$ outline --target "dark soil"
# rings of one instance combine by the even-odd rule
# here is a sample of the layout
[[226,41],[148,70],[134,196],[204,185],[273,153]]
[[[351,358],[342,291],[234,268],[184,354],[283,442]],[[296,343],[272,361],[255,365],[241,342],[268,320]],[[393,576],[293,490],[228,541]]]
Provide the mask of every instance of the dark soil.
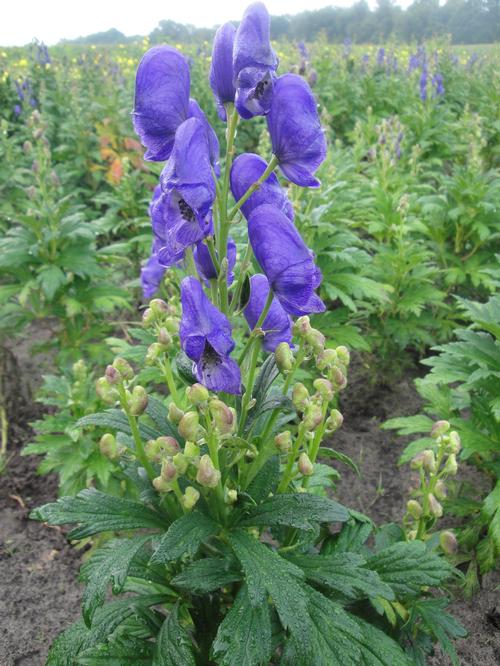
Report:
[[[80,614],[81,586],[76,582],[80,561],[80,554],[67,544],[63,532],[28,519],[29,510],[56,497],[57,485],[55,477],[38,477],[35,472],[38,460],[20,457],[19,450],[32,436],[27,422],[40,416],[40,407],[32,403],[25,387],[16,387],[24,396],[12,402],[10,451],[14,453],[5,476],[0,478],[0,620],[2,628],[0,635],[0,666],[43,666],[50,644],[56,635]],[[343,503],[366,513],[377,523],[400,520],[404,507],[409,476],[408,467],[397,467],[397,461],[406,442],[392,433],[380,430],[379,425],[391,416],[416,414],[419,410],[420,400],[413,386],[414,373],[410,372],[390,388],[371,386],[366,371],[358,365],[351,373],[350,384],[343,396],[341,408],[345,418],[344,425],[334,436],[334,447],[352,457],[359,464],[362,474],[361,479],[344,466],[337,492]],[[500,610],[499,575],[491,575],[483,580],[483,589],[470,602],[459,600],[453,603],[450,610],[469,631],[469,637],[456,643],[462,666],[498,666],[500,662],[500,630],[495,624],[494,607]],[[35,361],[18,348],[22,368],[14,374],[18,377],[29,371],[32,377],[42,374]],[[451,662],[438,653],[428,664],[435,666],[445,666]]]

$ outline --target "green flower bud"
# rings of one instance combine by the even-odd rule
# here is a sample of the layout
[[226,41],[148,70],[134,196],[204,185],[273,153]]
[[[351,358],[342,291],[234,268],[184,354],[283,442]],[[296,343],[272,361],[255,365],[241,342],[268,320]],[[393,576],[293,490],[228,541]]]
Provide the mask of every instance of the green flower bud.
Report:
[[290,371],[293,366],[294,358],[292,350],[287,342],[282,342],[276,347],[275,354],[275,358],[276,364],[278,368],[281,373],[286,373]]
[[203,404],[207,402],[209,398],[209,392],[206,387],[199,383],[196,383],[186,388],[186,396],[188,400],[192,405],[197,406]]
[[168,418],[171,423],[178,425],[185,413],[180,409],[173,402],[168,405]]
[[209,455],[206,454],[201,457],[196,478],[197,482],[204,487],[211,488],[215,488],[220,481],[221,476],[220,472],[216,470]]
[[342,426],[343,422],[343,415],[336,409],[332,409],[330,414],[326,421],[326,431],[330,434],[336,431]]
[[444,553],[448,555],[453,555],[457,553],[458,549],[458,543],[456,538],[453,532],[447,530],[440,533],[440,545]]
[[434,495],[431,492],[428,496],[429,508],[431,515],[437,518],[442,517],[443,513],[443,508]]
[[333,349],[326,349],[316,356],[316,364],[317,368],[321,371],[331,368],[338,360],[337,352]]
[[122,381],[122,377],[120,373],[117,369],[110,365],[107,365],[105,372],[105,377],[109,384],[114,385],[118,384]]
[[455,454],[450,454],[443,469],[444,474],[452,476],[456,475],[458,470],[458,466],[456,456]]
[[52,170],[50,174],[50,178],[51,184],[55,187],[59,187],[61,184],[60,180],[55,170]]
[[318,392],[322,398],[328,401],[332,400],[334,394],[332,385],[330,381],[324,378],[318,378],[314,380],[313,385]]
[[154,478],[152,482],[153,486],[157,492],[162,493],[166,493],[171,492],[172,489],[170,483],[160,476]]
[[165,348],[169,348],[172,343],[172,338],[170,334],[166,328],[165,327],[161,327],[158,333],[158,342]]
[[166,481],[170,482],[177,478],[178,474],[178,470],[171,460],[164,460],[161,467],[161,477]]
[[148,348],[146,353],[145,360],[146,365],[154,365],[155,363],[166,350],[164,346],[158,342],[156,342],[151,344]]
[[321,353],[324,349],[325,341],[325,337],[318,329],[311,328],[309,332],[306,334],[305,339],[306,343],[311,347],[316,354]]
[[298,469],[300,473],[304,476],[311,476],[314,471],[313,465],[308,456],[306,452],[301,452],[298,463]]
[[422,507],[419,502],[413,499],[410,499],[407,503],[407,510],[410,515],[414,518],[418,520],[422,515],[423,511]]
[[450,425],[448,421],[444,420],[438,420],[433,426],[431,430],[431,437],[436,438],[436,439],[446,433],[450,429]]
[[150,440],[146,443],[145,450],[148,459],[153,462],[160,463],[166,456],[173,456],[179,452],[180,450],[179,444],[175,438],[168,436],[161,436],[154,440]]
[[184,454],[186,458],[191,459],[195,459],[199,457],[200,453],[200,447],[195,443],[190,441],[186,441],[184,449]]
[[292,442],[292,436],[290,431],[284,431],[275,436],[274,441],[277,448],[281,453],[287,453],[291,450]]
[[97,395],[105,402],[109,404],[113,404],[117,401],[118,395],[116,389],[111,386],[106,378],[107,377],[102,377],[97,380],[95,387]]
[[411,464],[411,469],[418,469],[423,468],[427,472],[434,473],[436,470],[436,464],[435,455],[433,451],[428,449],[419,453],[412,459]]
[[449,434],[449,442],[447,446],[447,451],[455,455],[459,453],[461,448],[461,442],[459,434],[455,431],[451,431]]
[[415,540],[417,536],[417,531],[415,530],[411,530],[407,535],[408,540],[411,541]]
[[185,440],[196,441],[198,433],[199,427],[199,416],[197,412],[191,411],[185,413],[182,417],[178,425],[178,429],[179,433]]
[[102,436],[99,442],[99,448],[102,455],[112,460],[117,459],[120,455],[116,439],[111,433],[107,433]]
[[310,321],[309,316],[305,315],[298,318],[295,322],[293,326],[293,334],[301,338],[306,336],[311,329]]
[[317,404],[311,402],[306,408],[304,415],[303,422],[306,429],[309,433],[317,429],[322,422],[323,418],[322,411],[321,407]]
[[123,358],[117,357],[113,363],[113,367],[118,370],[124,380],[129,380],[133,379],[134,375],[133,369],[127,360]]
[[27,155],[29,155],[31,152],[33,148],[33,147],[32,143],[28,140],[25,140],[23,144],[23,152]]
[[74,363],[72,367],[72,373],[77,381],[84,381],[87,376],[87,367],[84,361],[81,359]]
[[304,411],[309,401],[309,393],[306,387],[302,383],[298,383],[294,385],[292,392],[292,402],[295,408],[300,412]]
[[335,389],[340,391],[344,389],[347,385],[347,379],[342,371],[337,367],[333,367],[330,372],[329,376]]
[[221,435],[231,434],[234,430],[236,426],[236,415],[234,410],[229,407],[222,401],[218,399],[212,399],[209,403],[210,412],[213,418],[215,427]]
[[146,391],[142,386],[139,385],[134,387],[131,395],[129,399],[128,404],[130,411],[131,415],[138,416],[143,414],[147,407],[148,403],[148,395]]
[[442,479],[439,479],[436,483],[434,489],[435,496],[436,496],[438,500],[442,500],[446,498],[447,494],[447,489],[445,483]]
[[346,346],[341,345],[336,348],[337,357],[342,364],[347,367],[349,365],[350,361],[350,353]]
[[200,498],[200,494],[198,490],[192,486],[188,486],[185,490],[184,494],[182,498],[182,504],[186,510],[191,510],[196,504]]
[[162,299],[157,298],[151,300],[149,306],[156,318],[161,318],[165,315],[169,314],[169,308],[166,302]]
[[183,453],[180,452],[173,456],[172,460],[179,474],[179,475],[183,475],[187,471],[188,465],[188,460]]
[[179,330],[179,320],[175,318],[171,317],[167,317],[163,322],[165,327],[169,333],[173,334],[177,334]]
[[37,192],[36,188],[32,185],[27,188],[26,189],[26,193],[28,197],[30,200],[34,200],[36,198]]
[[147,328],[151,326],[154,322],[155,318],[155,316],[151,308],[147,307],[144,311],[142,317],[142,322],[144,327]]
[[225,489],[224,495],[224,499],[225,503],[229,505],[233,504],[237,501],[238,497],[238,495],[237,490],[233,489]]

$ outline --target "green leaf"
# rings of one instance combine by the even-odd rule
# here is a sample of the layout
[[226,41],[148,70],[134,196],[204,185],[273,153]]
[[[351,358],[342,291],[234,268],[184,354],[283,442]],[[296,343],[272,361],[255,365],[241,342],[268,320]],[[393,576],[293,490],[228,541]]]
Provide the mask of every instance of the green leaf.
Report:
[[271,657],[272,649],[269,605],[264,603],[255,608],[250,605],[247,587],[243,586],[239,591],[233,604],[220,625],[215,639],[212,646],[213,657],[220,666],[267,666]]
[[358,552],[362,550],[365,543],[373,531],[373,523],[365,516],[351,510],[351,516],[347,522],[343,525],[340,533],[328,539],[325,543],[322,549],[322,554],[344,553],[349,551]]
[[423,542],[419,541],[397,543],[382,550],[368,559],[367,566],[378,573],[381,579],[392,587],[397,597],[418,594],[423,586],[438,586],[453,574],[454,568],[442,557],[428,550]]
[[394,599],[394,593],[390,586],[382,581],[376,572],[366,568],[366,561],[361,555],[347,552],[331,555],[310,555],[300,554],[287,556],[287,559],[304,571],[307,580],[327,588],[336,595],[339,594],[350,599],[372,598],[378,596],[390,600]]
[[179,435],[177,431],[166,417],[167,413],[167,409],[161,401],[149,395],[148,400],[148,404],[146,409],[146,413],[153,421],[158,429],[165,435],[179,439]]
[[288,526],[306,530],[312,529],[315,523],[345,522],[350,517],[347,509],[333,500],[305,493],[297,493],[293,494],[280,494],[268,499],[261,504],[251,509],[240,522],[240,526]]
[[185,555],[193,556],[197,551],[201,544],[220,530],[219,526],[206,515],[198,511],[193,511],[184,515],[172,523],[167,531],[162,537],[151,559],[151,563],[165,563],[179,558]]
[[413,416],[392,418],[384,422],[381,426],[382,429],[389,430],[397,430],[400,436],[412,435],[416,433],[430,433],[433,425],[434,421],[427,416],[418,414]]
[[164,621],[157,638],[155,651],[152,666],[196,666],[196,662],[194,656],[192,648],[192,643],[188,634],[184,627],[180,624],[178,614],[178,606],[175,606]]
[[92,557],[82,565],[80,576],[87,584],[83,594],[82,608],[84,620],[87,626],[91,626],[92,618],[96,609],[104,603],[106,591],[109,584],[112,583],[114,595],[121,592],[126,581],[131,564],[138,552],[151,537],[151,535],[144,535],[130,538],[114,539],[96,551]]
[[453,644],[450,639],[456,639],[467,635],[466,629],[449,614],[445,610],[448,604],[448,599],[444,598],[436,598],[432,599],[421,599],[412,604],[410,611],[409,628],[418,624],[422,623],[429,633],[438,640],[444,652],[448,654],[454,666],[459,666],[460,662]]
[[52,300],[59,287],[63,285],[66,281],[65,273],[57,266],[52,264],[48,266],[44,266],[38,274],[38,278],[42,290],[47,298],[47,299]]
[[73,529],[68,535],[68,539],[81,539],[102,532],[165,527],[165,518],[145,505],[134,501],[108,495],[94,489],[85,489],[75,497],[63,497],[53,503],[47,504],[32,511],[30,517],[36,520],[48,522],[53,525],[59,525],[71,523],[76,523],[80,526]]
[[[128,420],[125,414],[119,409],[110,409],[103,412],[88,415],[83,417],[76,422],[76,427],[83,427],[93,425],[112,429],[128,435],[132,434]],[[160,430],[139,422],[139,431],[143,440],[155,439],[165,433]]]
[[203,558],[192,563],[183,569],[181,573],[176,576],[171,580],[171,584],[197,594],[205,594],[215,591],[232,583],[242,579],[241,573],[234,569],[235,562],[227,558],[216,557],[214,558]]
[[326,457],[337,460],[341,462],[349,467],[359,476],[360,476],[359,468],[355,462],[347,455],[330,448],[324,447],[320,447],[318,452],[320,457]]
[[263,466],[248,487],[247,492],[256,502],[260,502],[268,498],[268,496],[276,491],[279,482],[280,470],[280,462],[278,456],[272,456]]
[[137,665],[150,666],[153,654],[153,644],[149,641],[134,637],[118,636],[110,642],[105,644],[101,644],[87,649],[80,653],[76,659],[76,663],[81,666],[98,666],[101,664],[104,666],[125,666],[129,664],[133,666]]
[[60,634],[51,645],[47,659],[46,666],[69,666],[75,663],[75,660],[81,648],[88,639],[90,632],[82,619],[77,622],[72,624]]

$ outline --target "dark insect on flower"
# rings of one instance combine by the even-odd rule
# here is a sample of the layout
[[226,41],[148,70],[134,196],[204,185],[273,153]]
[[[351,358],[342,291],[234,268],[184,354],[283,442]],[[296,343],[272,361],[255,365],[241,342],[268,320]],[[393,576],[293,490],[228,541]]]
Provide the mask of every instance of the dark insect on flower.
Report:
[[[274,352],[277,346],[282,342],[291,343],[292,338],[291,321],[290,317],[284,309],[277,298],[274,298],[268,313],[261,327],[265,334],[263,338],[263,348],[269,352]],[[269,283],[265,275],[261,274],[255,274],[250,279],[250,297],[247,305],[244,310],[244,316],[251,330],[254,328],[264,308],[269,292]]]

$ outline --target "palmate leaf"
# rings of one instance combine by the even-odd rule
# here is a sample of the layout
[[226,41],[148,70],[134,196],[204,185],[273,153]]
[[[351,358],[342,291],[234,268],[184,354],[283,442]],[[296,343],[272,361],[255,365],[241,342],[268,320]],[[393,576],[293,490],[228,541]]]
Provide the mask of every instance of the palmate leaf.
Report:
[[243,526],[287,526],[307,530],[313,529],[315,523],[328,522],[346,522],[349,518],[349,512],[345,507],[330,499],[305,493],[292,493],[288,494],[278,494],[266,500],[259,505],[250,509],[239,524]]
[[367,566],[378,573],[382,581],[391,586],[397,597],[401,597],[418,594],[422,587],[429,586],[438,586],[452,575],[455,570],[444,558],[428,550],[422,541],[413,541],[411,542],[399,542],[382,550],[368,559]]
[[108,495],[94,489],[85,489],[75,497],[63,497],[53,503],[47,504],[32,511],[29,517],[55,525],[76,523],[80,526],[75,528],[68,534],[68,539],[81,539],[102,532],[128,530],[149,528],[164,529],[166,524],[165,518],[154,510],[138,502]]
[[221,666],[268,666],[272,651],[270,614],[268,602],[255,607],[250,604],[247,588],[244,584],[240,589],[233,605],[228,612],[219,627],[217,634],[212,646],[212,654],[217,663]]
[[390,586],[382,581],[377,573],[367,568],[365,559],[359,554],[346,552],[332,555],[290,555],[287,559],[299,567],[305,574],[307,580],[326,588],[335,595],[352,599],[370,598],[378,596],[391,601],[396,597]]
[[107,587],[111,582],[114,594],[121,592],[125,583],[134,558],[147,541],[151,539],[151,535],[142,535],[129,538],[119,539],[113,539],[95,552],[91,559],[84,563],[80,572],[80,578],[87,583],[83,595],[82,608],[84,620],[87,626],[91,626],[92,618],[97,608],[104,603]]
[[[130,435],[132,434],[128,420],[125,414],[119,409],[110,409],[103,412],[88,415],[81,418],[76,424],[77,427],[83,427],[93,425],[112,429]],[[140,422],[138,425],[141,436],[144,440],[155,439],[164,434],[161,430]]]
[[256,502],[261,502],[266,499],[270,494],[275,492],[279,483],[280,473],[280,462],[278,456],[272,456],[263,466],[248,487],[247,492]]
[[220,528],[213,520],[204,514],[198,511],[193,511],[184,515],[172,523],[167,531],[162,537],[151,559],[151,563],[165,563],[179,558],[185,555],[191,556],[195,554],[203,542],[218,532]]
[[235,566],[235,562],[228,558],[214,557],[197,560],[185,567],[182,572],[172,579],[171,584],[197,594],[206,594],[217,590],[231,583],[241,580],[242,576]]
[[123,666],[128,665],[133,666],[137,665],[150,666],[153,654],[153,644],[149,641],[140,638],[119,636],[110,643],[98,645],[85,650],[78,655],[75,663],[81,666]]
[[157,638],[155,651],[152,666],[196,666],[196,663],[193,652],[193,645],[187,632],[180,623],[178,615],[178,606],[175,606],[164,621]]
[[411,607],[408,625],[409,631],[414,625],[422,624],[430,635],[438,640],[444,652],[448,654],[454,666],[459,666],[460,662],[451,639],[455,639],[466,636],[467,632],[463,626],[455,620],[455,618],[445,611],[448,604],[448,599],[444,598],[435,598],[431,599],[422,599],[415,602]]

